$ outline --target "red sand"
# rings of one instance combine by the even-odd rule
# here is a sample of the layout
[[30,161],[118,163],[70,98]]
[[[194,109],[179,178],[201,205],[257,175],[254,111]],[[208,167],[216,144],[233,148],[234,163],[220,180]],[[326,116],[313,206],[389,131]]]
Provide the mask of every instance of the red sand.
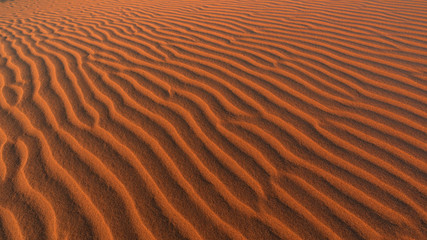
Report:
[[114,1],[4,0],[0,5],[0,239],[376,239],[427,239],[427,1],[284,0],[280,1],[162,1]]

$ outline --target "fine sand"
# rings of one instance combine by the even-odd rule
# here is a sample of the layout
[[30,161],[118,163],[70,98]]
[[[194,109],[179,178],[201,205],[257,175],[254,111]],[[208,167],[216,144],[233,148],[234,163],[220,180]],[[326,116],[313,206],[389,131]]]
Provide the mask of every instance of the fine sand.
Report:
[[54,240],[107,239],[249,239],[344,239],[425,240],[427,235],[427,1],[423,0],[187,0],[183,1],[155,0],[0,0],[0,239]]

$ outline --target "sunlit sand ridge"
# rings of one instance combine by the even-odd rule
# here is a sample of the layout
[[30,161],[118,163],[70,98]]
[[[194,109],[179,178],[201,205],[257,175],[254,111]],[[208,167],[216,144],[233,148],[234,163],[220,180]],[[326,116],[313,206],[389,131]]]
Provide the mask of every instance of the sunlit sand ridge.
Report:
[[427,239],[427,1],[284,0],[280,1],[212,1],[120,0],[116,1],[0,0],[0,239],[367,239]]

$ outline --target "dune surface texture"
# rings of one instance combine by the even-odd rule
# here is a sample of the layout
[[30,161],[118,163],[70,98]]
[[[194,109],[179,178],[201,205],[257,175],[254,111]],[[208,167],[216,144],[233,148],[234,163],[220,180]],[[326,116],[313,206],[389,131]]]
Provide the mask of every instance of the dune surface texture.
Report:
[[122,0],[67,1],[63,0],[1,0],[0,5],[0,239],[56,240],[103,239],[248,239],[272,240],[277,239],[342,239],[427,240],[427,1],[355,0],[261,0],[257,1],[217,0],[152,1]]

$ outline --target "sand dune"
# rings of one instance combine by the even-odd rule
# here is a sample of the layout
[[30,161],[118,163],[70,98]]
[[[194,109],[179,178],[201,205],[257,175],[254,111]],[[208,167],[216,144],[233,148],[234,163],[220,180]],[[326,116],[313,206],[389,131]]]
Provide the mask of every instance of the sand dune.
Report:
[[427,239],[427,1],[286,0],[234,1],[229,0],[143,1],[114,1],[0,0],[0,239],[383,239]]

